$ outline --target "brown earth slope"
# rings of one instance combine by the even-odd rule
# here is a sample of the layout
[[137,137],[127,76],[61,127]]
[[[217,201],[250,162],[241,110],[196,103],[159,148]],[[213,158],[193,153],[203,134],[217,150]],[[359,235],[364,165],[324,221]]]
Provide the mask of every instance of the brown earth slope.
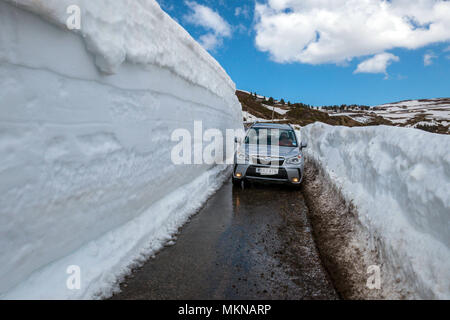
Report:
[[362,124],[348,117],[342,116],[336,116],[330,117],[327,113],[306,106],[302,104],[296,103],[289,106],[285,104],[275,103],[274,107],[289,110],[285,115],[281,115],[263,106],[263,104],[268,105],[269,103],[263,98],[256,97],[246,92],[237,90],[236,94],[242,106],[243,110],[259,118],[271,120],[273,114],[273,119],[278,121],[283,119],[287,120],[279,122],[284,122],[304,126],[318,121],[333,125],[357,126],[361,126]]

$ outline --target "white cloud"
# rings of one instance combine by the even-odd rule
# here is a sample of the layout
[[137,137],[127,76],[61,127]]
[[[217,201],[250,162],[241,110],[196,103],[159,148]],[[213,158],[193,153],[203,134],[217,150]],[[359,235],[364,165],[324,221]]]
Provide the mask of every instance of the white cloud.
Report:
[[222,44],[223,38],[232,36],[232,28],[217,12],[208,7],[192,1],[185,1],[186,5],[191,9],[190,13],[184,16],[184,18],[187,22],[205,29],[209,32],[199,37],[199,42],[203,45],[206,50],[213,50]]
[[350,61],[356,57],[374,55],[395,48],[403,48],[414,49],[434,43],[450,40],[450,1],[438,0],[423,0],[419,1],[401,0],[394,0],[388,1],[378,0],[268,0],[266,4],[256,3],[255,8],[256,26],[256,46],[260,51],[268,52],[273,60],[281,63],[298,62],[311,64],[334,63],[340,64]]
[[386,68],[393,62],[399,62],[400,58],[390,53],[383,52],[372,57],[360,63],[354,73],[384,73],[387,77],[387,73]]
[[207,50],[213,51],[214,50],[222,45],[222,40],[214,34],[210,33],[207,33],[207,34],[200,36],[199,41],[200,44]]
[[431,51],[429,52],[427,52],[424,56],[424,64],[425,66],[429,66],[433,64],[433,59],[435,59],[438,57]]

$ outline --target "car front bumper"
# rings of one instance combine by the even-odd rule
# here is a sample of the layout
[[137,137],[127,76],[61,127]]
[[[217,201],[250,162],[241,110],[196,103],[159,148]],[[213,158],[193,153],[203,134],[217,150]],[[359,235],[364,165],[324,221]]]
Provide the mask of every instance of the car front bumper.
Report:
[[[276,167],[279,171],[279,175],[263,175],[256,173],[256,168],[269,168],[269,166],[260,165],[252,164],[234,164],[233,177],[235,179],[241,179],[259,181],[264,181],[276,183],[281,183],[286,184],[297,185],[301,184],[303,177],[303,165],[293,166],[286,166]],[[238,172],[241,176],[237,176]]]

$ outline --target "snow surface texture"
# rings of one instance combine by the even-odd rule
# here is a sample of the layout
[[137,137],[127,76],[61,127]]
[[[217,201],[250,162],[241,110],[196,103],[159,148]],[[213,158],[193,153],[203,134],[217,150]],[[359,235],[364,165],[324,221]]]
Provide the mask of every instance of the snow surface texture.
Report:
[[[176,23],[164,12],[160,8],[155,0],[121,0],[117,1],[101,0],[92,1],[88,0],[2,0],[19,6],[38,14],[47,20],[54,23],[62,28],[66,28],[66,22],[69,16],[66,11],[69,6],[76,5],[81,9],[81,30],[77,31],[82,37],[88,51],[95,56],[95,63],[100,70],[105,73],[115,73],[124,61],[145,65],[150,64],[164,68],[197,85],[202,86],[226,100],[231,105],[235,104],[235,98],[228,93],[235,90],[235,85],[223,69],[181,26]],[[40,42],[39,38],[34,41]]]
[[[194,120],[203,120],[203,128],[242,128],[241,107],[236,97],[234,84],[213,58],[205,51],[153,1],[69,1],[82,7],[82,31],[69,32],[65,27],[67,1],[3,1],[0,6],[0,298],[90,298],[107,296],[118,279],[128,272],[131,264],[159,249],[220,185],[228,168],[224,166],[190,165],[175,166],[170,159],[171,150],[176,143],[171,141],[171,134],[175,128],[185,128],[193,133]],[[81,269],[81,290],[68,290],[66,268],[77,264]]]
[[312,157],[323,167],[337,187],[341,188],[343,195],[357,207],[359,221],[366,229],[375,249],[379,250],[384,264],[382,271],[382,285],[390,285],[394,282],[400,282],[418,298],[427,298],[450,299],[450,293],[450,186],[450,140],[448,136],[429,133],[409,128],[401,128],[384,126],[360,128],[334,127],[319,123],[302,128],[302,134],[308,142],[307,156]]

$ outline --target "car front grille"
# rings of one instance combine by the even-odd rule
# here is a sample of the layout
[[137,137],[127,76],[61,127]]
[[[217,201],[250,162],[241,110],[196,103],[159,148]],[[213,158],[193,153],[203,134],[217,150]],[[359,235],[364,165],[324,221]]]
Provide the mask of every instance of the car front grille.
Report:
[[[251,177],[258,177],[272,179],[288,179],[288,176],[286,170],[283,168],[278,168],[278,174],[274,175],[260,175],[262,174],[256,172],[256,168],[261,168],[261,166],[259,167],[253,166],[249,166],[248,170],[247,168],[246,176]],[[268,168],[271,166],[264,166]]]
[[285,159],[283,158],[266,157],[258,156],[251,156],[251,160],[253,164],[264,165],[278,166],[282,166],[284,163]]

